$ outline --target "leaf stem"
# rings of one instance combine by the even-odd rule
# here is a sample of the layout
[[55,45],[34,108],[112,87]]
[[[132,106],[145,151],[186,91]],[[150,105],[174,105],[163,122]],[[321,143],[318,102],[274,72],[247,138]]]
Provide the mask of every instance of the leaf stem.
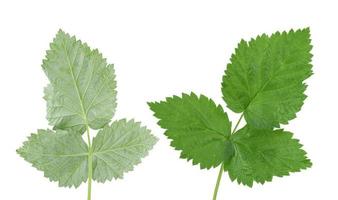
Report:
[[244,115],[243,113],[242,113],[234,128],[231,134],[234,134],[236,131]]
[[89,148],[91,148],[91,143],[90,132],[89,127],[90,126],[86,125],[87,139]]
[[221,165],[217,180],[214,191],[213,196],[213,200],[216,200],[217,199],[217,195],[220,184],[220,183],[224,169],[223,170],[224,166],[224,163],[221,164],[223,165]]
[[[220,184],[221,178],[222,180],[222,176],[224,169],[224,164],[223,162],[220,168],[220,169],[216,183],[213,195],[213,200],[216,200],[217,198],[218,191]],[[235,133],[243,117],[243,114],[242,114],[236,124],[232,132],[231,131],[231,135]]]
[[87,132],[88,148],[88,191],[87,200],[91,200],[91,196],[92,180],[92,157],[93,159],[92,150],[91,140],[90,136],[89,127],[87,124],[86,129],[87,127]]

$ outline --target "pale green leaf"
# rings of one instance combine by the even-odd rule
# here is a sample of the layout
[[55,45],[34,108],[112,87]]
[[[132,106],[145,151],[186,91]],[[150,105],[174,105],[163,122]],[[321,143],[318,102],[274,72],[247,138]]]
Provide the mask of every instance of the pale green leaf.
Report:
[[262,128],[279,127],[280,124],[287,124],[288,121],[296,117],[296,113],[300,110],[306,97],[305,93],[306,85],[302,82],[312,74],[311,55],[310,51],[312,47],[310,43],[310,33],[308,28],[300,30],[280,33],[278,32],[269,37],[264,34],[248,42],[242,40],[239,44],[228,65],[223,78],[222,89],[224,99],[231,110],[238,113],[244,112],[244,116],[248,124],[257,128]]
[[232,145],[229,143],[229,139],[231,128],[231,124],[226,113],[225,113],[220,105],[217,106],[212,100],[202,95],[199,97],[192,93],[189,95],[183,93],[182,97],[175,96],[171,98],[166,98],[166,101],[157,102],[153,103],[149,103],[150,109],[154,112],[154,116],[160,119],[158,123],[162,128],[166,129],[165,135],[172,140],[171,145],[178,150],[182,150],[181,157],[190,160],[191,158],[194,164],[200,164],[200,168],[209,168],[217,166],[223,162],[227,162],[231,157],[233,153]]
[[79,134],[58,130],[56,132],[49,130],[38,130],[37,134],[32,134],[24,144],[24,145],[16,151],[27,161],[31,163],[36,168],[44,172],[44,176],[48,178],[52,181],[58,181],[59,186],[68,187],[74,186],[77,187],[83,182],[87,181],[87,172],[88,168],[87,164],[88,150],[87,144],[83,140]]
[[122,178],[124,173],[133,170],[134,166],[141,162],[141,158],[145,157],[157,141],[157,138],[151,135],[149,130],[144,127],[141,127],[140,123],[132,121],[121,120],[113,122],[110,126],[107,126],[100,130],[93,140],[93,179],[99,182],[104,182],[113,178]]
[[74,129],[83,132],[87,123],[92,129],[98,129],[109,123],[114,113],[116,105],[116,85],[113,65],[108,65],[106,61],[97,50],[91,50],[86,44],[67,34],[60,30],[51,44],[42,66],[51,84],[45,90],[45,98],[47,101],[47,118],[50,124],[54,126],[58,129]]
[[297,139],[292,138],[293,134],[282,130],[258,130],[246,126],[231,137],[235,150],[235,154],[231,161],[228,165],[225,165],[225,169],[227,169],[232,180],[237,180],[238,183],[242,183],[251,187],[255,181],[262,184],[267,181],[272,181],[273,176],[283,177],[287,175],[291,172],[297,172],[312,166],[311,161],[306,156],[306,152],[301,149],[302,146]]

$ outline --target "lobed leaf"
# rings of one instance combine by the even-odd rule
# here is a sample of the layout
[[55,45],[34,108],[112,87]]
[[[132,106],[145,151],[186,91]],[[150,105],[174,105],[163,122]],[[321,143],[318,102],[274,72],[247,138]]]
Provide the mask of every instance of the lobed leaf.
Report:
[[164,101],[152,103],[149,103],[149,107],[153,111],[155,116],[161,120],[157,123],[163,128],[166,129],[165,134],[168,138],[172,139],[171,145],[178,150],[182,150],[181,157],[190,160],[191,158],[194,164],[200,164],[200,168],[208,168],[215,167],[224,162],[228,161],[231,157],[233,153],[233,148],[229,141],[229,139],[231,128],[231,124],[226,113],[225,113],[220,105],[217,106],[212,100],[203,95],[199,97],[192,93],[189,95],[184,93],[181,97],[175,96]]
[[37,134],[32,134],[24,144],[22,147],[17,150],[18,154],[33,165],[37,169],[44,172],[44,176],[48,178],[52,181],[57,181],[60,185],[58,186],[69,187],[73,186],[78,187],[82,182],[86,182],[87,178],[87,173],[88,167],[87,163],[88,153],[88,147],[79,134],[60,130],[55,131],[49,130],[38,130]]
[[228,65],[223,78],[222,87],[223,97],[229,108],[235,112],[239,113],[243,112],[247,123],[256,128],[264,128],[279,127],[280,124],[287,124],[288,121],[296,117],[296,113],[300,110],[306,97],[305,93],[306,85],[302,82],[312,74],[311,55],[310,51],[312,47],[310,43],[310,33],[308,28],[300,30],[280,33],[278,32],[269,37],[264,34],[248,42],[242,40],[239,44]]
[[[115,178],[122,178],[123,173],[130,171],[136,165],[141,162],[141,158],[145,157],[156,142],[156,138],[150,134],[150,131],[136,122],[123,120],[117,121],[108,126],[116,107],[116,85],[113,65],[109,65],[97,50],[92,50],[84,43],[60,30],[51,44],[42,66],[50,82],[44,90],[44,98],[47,102],[47,119],[56,131],[48,130],[38,130],[37,134],[32,134],[22,147],[16,151],[36,168],[44,172],[45,177],[58,182],[59,186],[72,187],[78,187],[82,182],[86,182],[88,178],[101,182]],[[96,129],[101,129],[91,143],[90,141],[89,128]],[[83,140],[81,134],[88,129],[88,146]],[[90,199],[90,185],[88,181],[88,199]]]
[[157,138],[151,135],[149,130],[144,127],[141,127],[140,123],[132,121],[121,120],[113,122],[110,126],[107,126],[100,130],[97,135],[93,140],[93,164],[94,168],[93,173],[93,179],[99,182],[104,182],[113,178],[122,178],[124,173],[133,170],[133,167],[141,162],[141,158],[145,157],[157,141]]
[[47,101],[47,118],[50,124],[57,129],[70,129],[84,132],[87,123],[92,129],[97,129],[101,128],[109,123],[114,113],[116,106],[116,85],[113,65],[108,65],[106,61],[97,50],[91,50],[86,44],[67,34],[60,30],[51,44],[42,66],[47,76],[50,81],[50,85],[45,90],[45,98]]
[[231,136],[231,139],[235,149],[235,153],[229,164],[225,165],[225,169],[228,170],[231,180],[237,180],[237,182],[251,187],[254,181],[262,184],[268,181],[272,181],[273,176],[283,177],[287,175],[291,172],[296,172],[311,167],[311,161],[306,156],[306,152],[301,149],[302,146],[297,139],[292,139],[292,133],[281,130],[274,130],[269,129],[265,130],[259,130],[246,126]]

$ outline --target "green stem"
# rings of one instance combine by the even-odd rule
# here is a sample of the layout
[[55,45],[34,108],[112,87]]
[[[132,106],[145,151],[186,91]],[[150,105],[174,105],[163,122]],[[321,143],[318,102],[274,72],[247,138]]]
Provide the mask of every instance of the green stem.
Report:
[[91,200],[91,196],[92,180],[92,150],[91,140],[90,136],[89,127],[87,124],[87,136],[89,152],[88,155],[88,191],[87,200]]
[[220,183],[224,169],[223,170],[224,166],[224,163],[221,164],[223,165],[221,165],[217,180],[213,195],[213,200],[216,200],[217,199],[217,195]]
[[234,134],[236,131],[243,117],[243,114],[242,114],[236,124],[231,134]]
[[[213,196],[213,200],[216,200],[217,198],[218,191],[220,184],[221,178],[222,180],[222,176],[224,169],[224,163],[221,164],[223,165],[221,165],[217,180],[214,191]],[[231,131],[231,135],[235,133],[243,117],[243,114],[242,114],[236,124],[232,132]]]

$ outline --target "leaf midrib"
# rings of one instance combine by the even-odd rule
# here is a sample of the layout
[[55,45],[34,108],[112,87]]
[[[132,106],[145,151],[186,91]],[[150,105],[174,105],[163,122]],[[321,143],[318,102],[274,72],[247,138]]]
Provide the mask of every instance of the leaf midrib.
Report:
[[[62,43],[63,48],[65,52],[66,57],[68,66],[69,68],[73,83],[75,87],[76,92],[79,100],[82,113],[82,117],[86,126],[89,126],[88,121],[84,107],[83,100],[80,93],[79,88],[79,87],[75,78],[73,70],[73,65],[70,61],[69,54],[68,56],[67,50],[65,46],[64,41]],[[77,47],[80,48],[82,47]]]
[[[88,146],[87,159],[88,157],[87,165],[88,163],[88,189],[88,195],[90,198],[91,188],[92,174],[93,170],[92,168],[93,163],[92,161],[93,157],[93,153],[92,148],[91,141],[89,133],[89,125],[87,117],[87,114],[84,108],[83,100],[80,93],[78,83],[77,85],[77,81],[74,75],[72,63],[71,64],[70,59],[65,47],[64,42],[63,40],[63,47],[66,55],[68,66],[69,67],[72,79],[75,86],[76,91],[79,100],[82,113],[82,117],[84,121],[84,125],[85,125],[87,130]],[[77,55],[77,51],[76,53],[75,57]],[[82,47],[77,47],[80,48]]]
[[201,110],[198,110],[190,100],[186,101],[195,109],[193,110],[196,110],[201,117],[206,130],[208,130],[212,133],[216,135],[220,136],[225,139],[227,140],[229,138],[221,132],[218,131],[213,129],[208,122],[204,116],[200,111]]
[[269,80],[265,82],[265,83],[255,94],[251,100],[248,104],[243,111],[244,114],[246,111],[255,99],[265,88],[277,75],[279,70],[282,68],[283,64],[283,62],[279,67],[273,74],[269,79]]

